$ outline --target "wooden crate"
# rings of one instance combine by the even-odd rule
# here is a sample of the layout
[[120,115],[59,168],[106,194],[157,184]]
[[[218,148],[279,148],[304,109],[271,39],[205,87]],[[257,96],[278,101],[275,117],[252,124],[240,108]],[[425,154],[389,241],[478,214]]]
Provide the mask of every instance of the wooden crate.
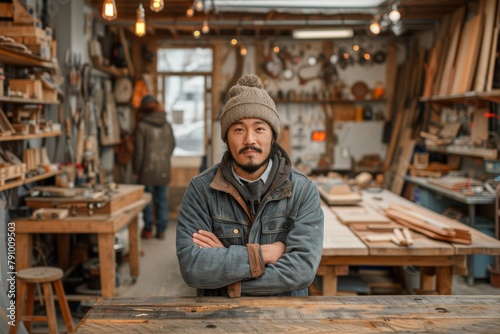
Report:
[[23,93],[28,98],[32,98],[41,100],[43,97],[42,83],[41,80],[23,79],[9,79],[9,89],[15,91],[19,91]]
[[22,163],[23,164],[0,164],[0,185],[5,185],[6,181],[15,179],[16,180],[24,180],[26,171],[26,164]]

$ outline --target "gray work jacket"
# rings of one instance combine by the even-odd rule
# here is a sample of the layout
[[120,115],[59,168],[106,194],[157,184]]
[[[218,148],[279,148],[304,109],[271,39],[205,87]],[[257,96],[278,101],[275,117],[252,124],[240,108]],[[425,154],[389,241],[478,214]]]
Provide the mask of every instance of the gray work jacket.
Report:
[[[241,295],[307,295],[307,288],[313,281],[321,258],[323,242],[323,217],[318,190],[311,180],[293,168],[290,175],[263,200],[253,221],[246,205],[236,190],[222,175],[218,164],[193,178],[184,196],[178,218],[176,242],[177,253],[182,277],[189,286],[197,288],[199,295],[214,295],[214,290],[226,287],[237,282],[241,282]],[[258,244],[269,244],[281,240],[286,246],[286,252],[276,263],[267,265],[264,271],[256,275],[251,263],[250,248],[259,250]],[[221,241],[226,248],[199,248],[192,242],[192,234],[200,229],[212,231]],[[262,261],[261,253],[258,253],[257,260]],[[258,247],[247,247],[251,245]]]

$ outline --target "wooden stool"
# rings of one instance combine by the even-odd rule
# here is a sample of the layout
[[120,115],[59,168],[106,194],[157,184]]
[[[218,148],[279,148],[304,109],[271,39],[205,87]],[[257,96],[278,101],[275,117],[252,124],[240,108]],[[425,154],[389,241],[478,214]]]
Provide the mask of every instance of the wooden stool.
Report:
[[[58,333],[57,322],[53,295],[52,284],[53,282],[58,299],[59,304],[68,334],[74,331],[73,323],[69,308],[62,284],[63,271],[59,268],[51,267],[33,267],[20,270],[17,274],[17,289],[15,326],[11,326],[9,334],[17,333],[21,320],[29,333],[31,330],[31,323],[44,321],[48,322],[49,334]],[[33,316],[35,284],[43,284],[43,295],[46,311],[46,316]],[[27,291],[27,300],[26,297],[26,289]]]

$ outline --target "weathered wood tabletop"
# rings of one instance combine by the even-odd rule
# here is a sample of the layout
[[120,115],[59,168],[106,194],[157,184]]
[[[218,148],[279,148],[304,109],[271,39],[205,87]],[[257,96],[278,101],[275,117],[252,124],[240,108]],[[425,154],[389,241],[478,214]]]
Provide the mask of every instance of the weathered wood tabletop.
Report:
[[213,297],[150,297],[128,298],[100,298],[78,325],[75,334],[111,333],[165,333],[169,332],[184,333],[312,333],[354,333],[399,332],[500,333],[500,296],[347,296],[325,297],[253,297],[235,298]]

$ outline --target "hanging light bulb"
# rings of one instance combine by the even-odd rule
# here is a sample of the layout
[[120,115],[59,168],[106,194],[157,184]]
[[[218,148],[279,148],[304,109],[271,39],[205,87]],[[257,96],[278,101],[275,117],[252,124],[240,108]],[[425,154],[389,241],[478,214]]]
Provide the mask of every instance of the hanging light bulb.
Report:
[[137,16],[135,26],[135,34],[140,37],[144,36],[146,34],[146,30],[145,13],[144,8],[141,1],[137,10]]
[[193,17],[194,13],[194,10],[192,6],[190,7],[186,10],[186,16],[189,17]]
[[203,1],[201,0],[197,0],[194,5],[195,9],[199,12],[203,10],[204,6]]
[[376,21],[375,21],[371,23],[369,27],[370,31],[374,34],[377,35],[381,32],[381,28],[380,24]]
[[400,20],[401,16],[400,12],[398,10],[397,6],[394,4],[390,13],[389,14],[389,19],[393,22],[398,22]]
[[245,56],[247,54],[247,50],[245,46],[243,45],[242,44],[240,51],[240,55]]
[[236,38],[232,38],[234,39],[231,39],[231,45],[236,45],[238,42]]
[[102,11],[102,17],[107,20],[110,21],[116,19],[117,15],[116,5],[114,0],[106,0],[103,2]]
[[151,0],[150,7],[151,10],[155,12],[157,12],[161,11],[164,7],[164,1],[162,0]]
[[208,34],[210,30],[207,19],[205,18],[203,22],[202,31],[203,34]]
[[277,46],[276,45],[273,49],[273,52],[278,53],[280,52],[280,48]]
[[195,30],[194,32],[193,30],[193,36],[195,39],[199,39],[201,35],[201,34],[199,30]]

